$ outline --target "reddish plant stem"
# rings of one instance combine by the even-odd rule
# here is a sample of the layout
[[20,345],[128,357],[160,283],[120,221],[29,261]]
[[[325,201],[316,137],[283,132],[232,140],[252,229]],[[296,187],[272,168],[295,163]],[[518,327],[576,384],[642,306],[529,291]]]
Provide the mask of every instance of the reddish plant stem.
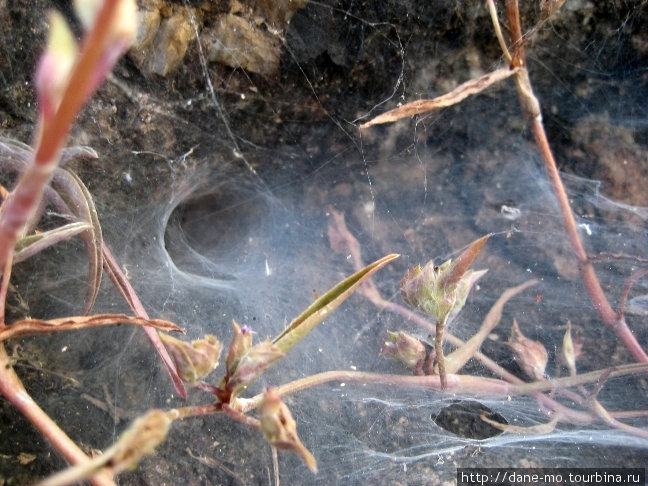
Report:
[[44,189],[49,182],[56,167],[71,125],[80,109],[97,85],[98,76],[102,73],[101,65],[102,57],[106,55],[105,41],[114,23],[114,17],[120,0],[106,0],[97,16],[93,29],[89,31],[84,43],[81,54],[72,72],[58,109],[50,120],[41,119],[42,123],[34,154],[34,159],[0,208],[0,268],[4,268],[6,263],[12,259],[15,244],[21,232],[35,213],[41,201]]
[[9,261],[7,261],[0,281],[0,329],[6,327],[5,319],[6,301],[9,285],[12,268],[12,263]]
[[[130,283],[121,270],[111,251],[106,245],[102,243],[102,252],[104,263],[104,268],[112,281],[124,298],[135,315],[148,320],[149,316]],[[183,398],[187,397],[186,389],[182,380],[179,376],[174,363],[159,336],[156,329],[148,326],[143,326],[143,329],[162,361],[171,379],[178,394]]]
[[618,420],[604,408],[598,400],[592,400],[590,403],[592,411],[604,422],[611,426],[630,433],[636,435],[646,438],[648,438],[648,430],[628,425]]
[[51,164],[43,166],[32,163],[26,169],[16,186],[4,201],[0,209],[0,268],[4,269],[8,262],[12,261],[15,244],[24,228],[38,209],[45,187],[57,165]]
[[213,403],[205,405],[198,405],[182,407],[174,409],[178,411],[178,420],[182,420],[187,418],[200,416],[211,415],[223,412],[221,403]]
[[597,313],[605,325],[613,330],[638,362],[648,363],[648,356],[639,344],[624,320],[614,311],[602,289],[592,264],[588,257],[581,240],[566,192],[559,174],[542,122],[542,117],[539,103],[533,92],[526,65],[517,0],[506,0],[506,7],[509,24],[509,29],[514,47],[511,63],[511,68],[521,68],[514,76],[516,83],[522,112],[529,118],[532,130],[561,212],[563,223],[573,250],[579,263],[580,273],[587,291]]
[[437,321],[435,331],[435,341],[434,345],[439,376],[442,389],[446,391],[447,385],[447,376],[445,366],[445,357],[443,351],[443,342],[446,318],[441,319],[443,320]]
[[[87,456],[47,414],[37,405],[27,392],[12,367],[4,346],[0,343],[0,393],[18,409],[63,456],[73,464],[82,464],[90,460]],[[91,481],[94,486],[116,486],[109,474],[98,474]]]
[[58,108],[53,118],[44,124],[35,154],[35,164],[40,165],[46,165],[57,161],[70,128],[78,112],[97,86],[96,79],[101,72],[100,65],[106,49],[105,41],[114,25],[114,19],[120,0],[105,0],[96,18],[92,29],[88,32],[83,44],[79,58],[70,76],[70,80],[66,88]]
[[[600,370],[571,377],[527,383],[509,383],[499,379],[468,375],[447,374],[447,392],[472,394],[483,396],[537,395],[539,393],[598,381],[602,376],[611,377],[630,375],[640,372],[645,372],[648,368],[647,364],[631,364],[612,369]],[[281,396],[298,392],[319,385],[330,382],[347,382],[374,383],[386,386],[391,386],[423,388],[441,391],[441,383],[439,375],[412,376],[385,374],[366,372],[342,370],[334,370],[313,375],[287,383],[276,388],[277,393]],[[569,419],[579,423],[589,423],[592,419],[591,414],[561,407],[559,413],[567,410]],[[262,393],[250,399],[240,399],[239,403],[241,412],[245,412],[258,406],[263,397]]]

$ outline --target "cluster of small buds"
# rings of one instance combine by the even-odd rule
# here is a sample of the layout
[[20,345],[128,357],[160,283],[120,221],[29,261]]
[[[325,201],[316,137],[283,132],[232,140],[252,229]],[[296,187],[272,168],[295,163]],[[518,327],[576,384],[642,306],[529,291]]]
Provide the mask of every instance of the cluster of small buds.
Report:
[[473,271],[468,268],[490,236],[486,235],[472,243],[455,261],[449,260],[440,265],[436,265],[432,260],[422,267],[418,265],[407,272],[401,281],[400,287],[403,298],[411,306],[435,318],[439,322],[449,323],[457,316],[463,307],[470,292],[475,283],[485,274],[488,270]]
[[[226,373],[220,385],[220,389],[225,392],[229,400],[260,375],[276,361],[285,355],[275,344],[268,340],[252,346],[253,332],[245,326],[242,327],[232,320],[233,334],[226,356]],[[201,339],[188,343],[165,334],[161,334],[162,340],[173,360],[181,379],[191,385],[195,385],[202,380],[218,366],[222,345],[216,337],[208,335]]]

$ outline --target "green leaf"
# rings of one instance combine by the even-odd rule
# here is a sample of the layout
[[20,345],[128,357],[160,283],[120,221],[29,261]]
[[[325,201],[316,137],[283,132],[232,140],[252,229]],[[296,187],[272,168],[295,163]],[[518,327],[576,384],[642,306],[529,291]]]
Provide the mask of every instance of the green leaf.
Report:
[[284,353],[292,348],[354,292],[360,285],[366,281],[377,271],[391,261],[399,257],[399,254],[390,254],[365,267],[336,285],[310,305],[305,311],[292,321],[288,327],[272,341]]

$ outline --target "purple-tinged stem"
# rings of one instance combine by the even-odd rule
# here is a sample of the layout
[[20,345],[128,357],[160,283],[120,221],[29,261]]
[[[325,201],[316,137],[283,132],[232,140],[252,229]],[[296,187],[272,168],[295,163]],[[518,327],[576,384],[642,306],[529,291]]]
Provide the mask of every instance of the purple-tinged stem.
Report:
[[506,7],[509,24],[509,29],[513,44],[515,48],[511,61],[511,68],[521,68],[514,76],[516,83],[522,112],[529,118],[536,142],[544,162],[545,168],[550,181],[561,212],[563,223],[573,250],[579,263],[580,273],[587,291],[597,313],[605,325],[614,331],[638,362],[647,363],[648,357],[628,327],[624,319],[614,311],[602,289],[592,263],[588,257],[581,240],[566,192],[558,171],[542,122],[542,117],[539,102],[533,92],[526,65],[517,0],[506,0]]
[[[135,315],[145,319],[149,319],[148,314],[128,280],[124,275],[109,248],[104,244],[102,244],[102,251],[104,262],[104,268],[113,282],[124,298]],[[183,398],[187,397],[186,389],[183,382],[178,373],[174,363],[155,329],[145,325],[143,329],[162,361],[167,370],[177,392]]]
[[33,159],[0,209],[0,268],[4,269],[6,263],[12,259],[15,244],[21,233],[38,209],[45,189],[56,168],[71,125],[80,109],[97,86],[97,75],[106,69],[104,59],[107,47],[105,41],[115,24],[115,17],[120,0],[105,0],[94,24],[93,29],[88,32],[79,58],[70,75],[70,79],[56,113],[48,120],[42,119]]

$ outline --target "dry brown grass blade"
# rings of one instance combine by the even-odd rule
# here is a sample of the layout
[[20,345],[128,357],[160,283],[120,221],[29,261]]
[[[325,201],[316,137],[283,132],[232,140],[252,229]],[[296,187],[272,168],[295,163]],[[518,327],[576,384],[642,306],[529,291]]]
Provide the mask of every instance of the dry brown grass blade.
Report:
[[490,86],[503,80],[515,74],[519,69],[502,68],[477,78],[467,81],[451,91],[433,99],[419,100],[406,104],[382,114],[361,125],[360,128],[366,128],[375,125],[393,122],[405,118],[454,105],[473,95],[479,94]]
[[447,371],[451,373],[457,373],[465,364],[479,349],[481,345],[495,327],[500,321],[504,305],[513,297],[527,288],[538,283],[538,280],[529,280],[517,286],[505,290],[491,308],[485,318],[479,331],[463,345],[445,357]]
[[487,417],[485,413],[480,414],[481,420],[498,429],[509,433],[523,435],[540,435],[549,434],[554,431],[556,426],[562,417],[557,413],[548,423],[531,426],[517,426],[498,422]]
[[68,169],[57,170],[53,178],[53,183],[56,187],[57,191],[63,198],[75,217],[89,224],[90,228],[80,234],[88,252],[88,286],[83,314],[90,313],[96,299],[101,281],[103,265],[102,248],[103,239],[102,232],[94,202],[90,193],[78,176]]
[[[148,315],[136,293],[123,273],[109,248],[102,242],[101,248],[103,265],[108,275],[115,286],[124,298],[134,314],[141,318],[148,319]],[[160,337],[156,330],[147,326],[143,326],[144,331],[162,360],[179,395],[183,398],[187,397],[186,389],[182,380],[179,375],[172,359],[162,342]]]
[[76,316],[47,320],[27,319],[18,321],[10,325],[0,329],[0,341],[12,338],[23,337],[29,335],[62,331],[66,331],[120,324],[126,324],[155,327],[160,330],[182,332],[184,330],[172,322],[161,319],[148,319],[120,314],[99,314],[88,316]]

